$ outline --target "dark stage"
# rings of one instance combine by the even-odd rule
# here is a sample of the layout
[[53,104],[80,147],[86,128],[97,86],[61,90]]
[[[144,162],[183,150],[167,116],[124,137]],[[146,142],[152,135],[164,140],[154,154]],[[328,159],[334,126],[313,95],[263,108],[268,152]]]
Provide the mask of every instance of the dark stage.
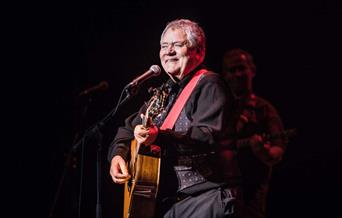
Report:
[[[6,142],[5,163],[4,186],[5,208],[0,213],[0,217],[48,217],[52,211],[51,217],[77,217],[82,156],[82,146],[78,147],[72,156],[72,160],[64,174],[66,155],[72,146],[76,132],[82,136],[82,131],[103,117],[115,107],[123,87],[138,75],[144,73],[152,65],[159,64],[160,35],[167,22],[177,18],[187,18],[196,21],[203,27],[207,37],[207,52],[205,64],[210,69],[220,73],[222,55],[226,50],[239,47],[248,51],[254,56],[257,68],[257,75],[254,82],[256,93],[272,102],[282,117],[285,128],[298,128],[298,135],[291,139],[283,161],[275,167],[271,185],[268,210],[269,217],[340,217],[341,165],[340,112],[338,105],[341,83],[339,79],[342,48],[341,44],[342,8],[337,1],[314,1],[278,3],[236,3],[216,4],[209,2],[195,5],[174,2],[158,3],[147,1],[129,0],[108,4],[94,3],[52,3],[40,5],[15,6],[8,23],[9,42],[6,46],[9,62],[8,79],[3,79],[6,97],[5,111],[6,129],[11,133],[5,134]],[[109,165],[106,159],[107,150],[118,125],[122,125],[125,117],[136,110],[148,95],[147,89],[158,84],[167,77],[163,74],[144,83],[136,96],[131,99],[103,129],[101,200],[104,218],[121,217],[122,197],[122,187],[113,183],[109,175]],[[83,148],[83,183],[81,209],[81,217],[95,217],[96,199],[96,140],[90,140]],[[90,99],[86,96],[77,97],[81,91],[97,85],[102,81],[108,82],[108,89],[95,92]],[[62,175],[65,175],[58,198],[54,201]]]

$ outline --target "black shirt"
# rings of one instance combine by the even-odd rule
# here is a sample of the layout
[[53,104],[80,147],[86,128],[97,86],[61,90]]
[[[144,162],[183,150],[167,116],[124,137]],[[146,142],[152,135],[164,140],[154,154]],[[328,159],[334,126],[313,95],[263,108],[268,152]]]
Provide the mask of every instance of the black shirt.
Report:
[[[216,145],[218,140],[222,137],[222,131],[225,127],[227,122],[231,121],[229,114],[230,100],[232,96],[227,96],[226,87],[220,76],[212,72],[208,72],[197,84],[184,107],[184,111],[186,115],[191,122],[190,127],[184,132],[178,132],[167,130],[160,130],[155,144],[159,144],[162,146],[167,142],[173,141],[176,147],[181,144],[183,149],[179,149],[185,152],[189,151],[188,148],[195,153],[200,149],[209,150],[213,150]],[[147,105],[143,105],[138,112],[134,113],[125,120],[125,126],[119,127],[118,131],[113,142],[110,147],[108,155],[109,162],[115,155],[119,155],[128,161],[130,140],[134,139],[133,133],[134,127],[142,122],[140,114],[145,112]],[[190,80],[195,72],[194,71],[176,84],[172,84],[171,80],[167,81],[166,83],[171,84],[171,93],[175,92],[177,96]]]
[[[220,142],[227,135],[223,135],[228,122],[234,122],[230,116],[232,108],[232,97],[220,75],[212,72],[207,72],[201,78],[192,92],[183,109],[181,114],[172,130],[160,130],[156,140],[154,144],[161,146],[162,150],[161,189],[168,190],[168,194],[176,191],[177,179],[174,168],[176,166],[183,165],[179,161],[180,157],[188,155],[197,156],[203,154],[213,154],[213,158],[202,161],[202,166],[205,165],[205,169],[203,175],[208,180],[221,183],[223,174],[220,170],[218,159],[215,154],[221,147]],[[134,129],[136,125],[141,124],[140,114],[145,112],[147,106],[143,105],[138,112],[133,114],[125,120],[125,125],[119,128],[114,140],[109,149],[108,158],[109,162],[116,155],[122,156],[125,160],[129,161],[130,142],[134,137]],[[196,71],[194,71],[175,84],[170,80],[164,84],[170,86],[170,93],[175,95],[175,99],[169,98],[168,107],[166,107],[166,113],[168,113],[176,98],[188,83]],[[180,125],[181,121],[181,116],[187,123],[184,128]],[[235,167],[237,164],[227,164]]]

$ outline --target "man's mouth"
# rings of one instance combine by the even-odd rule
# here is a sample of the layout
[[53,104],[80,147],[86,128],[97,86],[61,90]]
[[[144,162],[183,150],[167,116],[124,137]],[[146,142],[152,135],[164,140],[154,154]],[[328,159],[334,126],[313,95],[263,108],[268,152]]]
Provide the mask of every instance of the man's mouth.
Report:
[[168,59],[164,62],[166,63],[171,62],[177,62],[178,60],[178,58],[174,58],[170,59]]

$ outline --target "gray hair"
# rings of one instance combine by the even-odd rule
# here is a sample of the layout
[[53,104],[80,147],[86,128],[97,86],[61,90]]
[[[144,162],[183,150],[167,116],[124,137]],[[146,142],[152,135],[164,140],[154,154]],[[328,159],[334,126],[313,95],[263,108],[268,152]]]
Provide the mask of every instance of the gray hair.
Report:
[[206,50],[206,39],[205,34],[203,30],[199,25],[199,24],[190,20],[186,19],[178,19],[173,21],[169,22],[162,33],[161,37],[162,39],[164,35],[168,29],[180,29],[184,31],[186,33],[187,37],[188,44],[186,45],[190,48],[194,48],[199,55],[199,63],[202,63],[204,59]]

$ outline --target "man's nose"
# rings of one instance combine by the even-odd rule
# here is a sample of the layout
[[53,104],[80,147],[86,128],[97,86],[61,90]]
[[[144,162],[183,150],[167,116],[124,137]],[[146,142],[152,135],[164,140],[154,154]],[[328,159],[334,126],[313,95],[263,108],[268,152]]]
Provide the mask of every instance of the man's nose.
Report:
[[167,49],[166,53],[169,55],[172,55],[176,53],[173,45],[170,45]]

